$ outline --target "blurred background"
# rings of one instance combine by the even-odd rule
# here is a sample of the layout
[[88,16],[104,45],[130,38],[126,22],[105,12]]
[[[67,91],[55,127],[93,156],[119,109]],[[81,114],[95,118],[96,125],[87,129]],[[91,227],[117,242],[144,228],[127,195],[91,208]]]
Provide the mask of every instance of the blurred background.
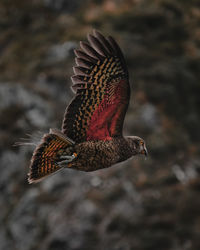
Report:
[[[72,0],[0,0],[0,7],[0,193],[0,249],[5,250],[168,250],[200,250],[200,245],[200,112],[200,2],[196,0],[103,0]],[[104,34],[114,36],[123,50],[129,69],[132,92],[130,105],[126,118],[124,129],[125,135],[138,135],[146,140],[149,156],[146,160],[142,157],[136,157],[120,165],[107,169],[91,173],[85,173],[67,169],[35,185],[28,185],[27,174],[33,147],[13,147],[14,143],[29,134],[34,135],[47,133],[50,127],[60,128],[65,108],[73,96],[70,89],[72,70],[74,63],[73,49],[78,47],[78,40],[85,40],[87,35],[94,27]]]

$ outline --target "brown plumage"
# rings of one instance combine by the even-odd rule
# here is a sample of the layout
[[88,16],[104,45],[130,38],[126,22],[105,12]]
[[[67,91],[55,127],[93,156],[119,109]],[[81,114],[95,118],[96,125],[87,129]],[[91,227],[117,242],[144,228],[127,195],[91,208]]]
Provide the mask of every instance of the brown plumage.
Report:
[[77,66],[73,67],[75,75],[72,78],[72,89],[76,94],[73,100],[67,108],[65,113],[62,127],[62,131],[51,129],[49,133],[43,136],[41,143],[35,148],[31,162],[29,177],[29,183],[36,182],[53,173],[65,167],[85,171],[92,171],[109,167],[119,162],[121,162],[137,154],[147,154],[145,143],[141,138],[135,136],[129,137],[123,137],[123,124],[125,115],[128,107],[130,96],[130,89],[128,77],[128,72],[123,54],[115,41],[112,37],[105,38],[101,33],[94,31],[93,35],[88,35],[88,39],[89,43],[84,42],[80,42],[80,49],[75,51],[76,58],[75,59]]

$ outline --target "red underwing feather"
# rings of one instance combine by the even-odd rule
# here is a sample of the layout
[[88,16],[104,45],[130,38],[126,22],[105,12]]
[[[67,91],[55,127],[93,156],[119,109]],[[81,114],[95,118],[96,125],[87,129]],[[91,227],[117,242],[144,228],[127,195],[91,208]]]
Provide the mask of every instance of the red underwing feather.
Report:
[[75,50],[77,66],[74,68],[75,76],[72,77],[73,83],[72,88],[76,95],[66,110],[64,117],[62,128],[63,133],[77,143],[89,140],[108,140],[113,137],[122,135],[123,124],[125,115],[128,107],[130,95],[130,89],[128,79],[128,72],[124,58],[120,48],[112,37],[105,38],[101,33],[94,31],[92,35],[88,35],[89,44],[84,42],[79,43],[82,50]]

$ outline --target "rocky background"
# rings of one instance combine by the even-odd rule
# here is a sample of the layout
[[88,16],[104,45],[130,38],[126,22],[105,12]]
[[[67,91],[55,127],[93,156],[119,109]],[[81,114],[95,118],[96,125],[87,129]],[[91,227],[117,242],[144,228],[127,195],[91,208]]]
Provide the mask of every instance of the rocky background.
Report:
[[[98,0],[92,1],[70,0],[0,0],[0,7],[0,193],[0,250],[145,250],[200,250],[200,243],[200,111],[200,0]],[[72,69],[74,62],[73,48],[77,48],[79,40],[85,40],[86,36],[94,27],[107,35],[111,34],[119,43],[125,55],[130,73],[132,91],[131,100],[124,127],[125,134],[134,134],[145,138],[149,151],[149,156],[145,161],[143,157],[136,157],[118,166],[92,173],[85,173],[68,170],[59,173],[35,185],[28,185],[26,177],[33,147],[13,147],[14,143],[30,135],[34,137],[48,131],[50,127],[60,128],[64,110],[73,95],[70,89]]]

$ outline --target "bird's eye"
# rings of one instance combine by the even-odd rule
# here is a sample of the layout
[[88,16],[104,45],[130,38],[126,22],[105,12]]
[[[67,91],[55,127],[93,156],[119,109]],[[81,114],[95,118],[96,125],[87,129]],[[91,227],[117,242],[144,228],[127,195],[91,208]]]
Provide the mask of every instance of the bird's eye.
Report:
[[139,141],[135,141],[136,146],[138,147],[140,145]]
[[140,141],[140,145],[143,146],[144,144],[144,142],[142,141]]

